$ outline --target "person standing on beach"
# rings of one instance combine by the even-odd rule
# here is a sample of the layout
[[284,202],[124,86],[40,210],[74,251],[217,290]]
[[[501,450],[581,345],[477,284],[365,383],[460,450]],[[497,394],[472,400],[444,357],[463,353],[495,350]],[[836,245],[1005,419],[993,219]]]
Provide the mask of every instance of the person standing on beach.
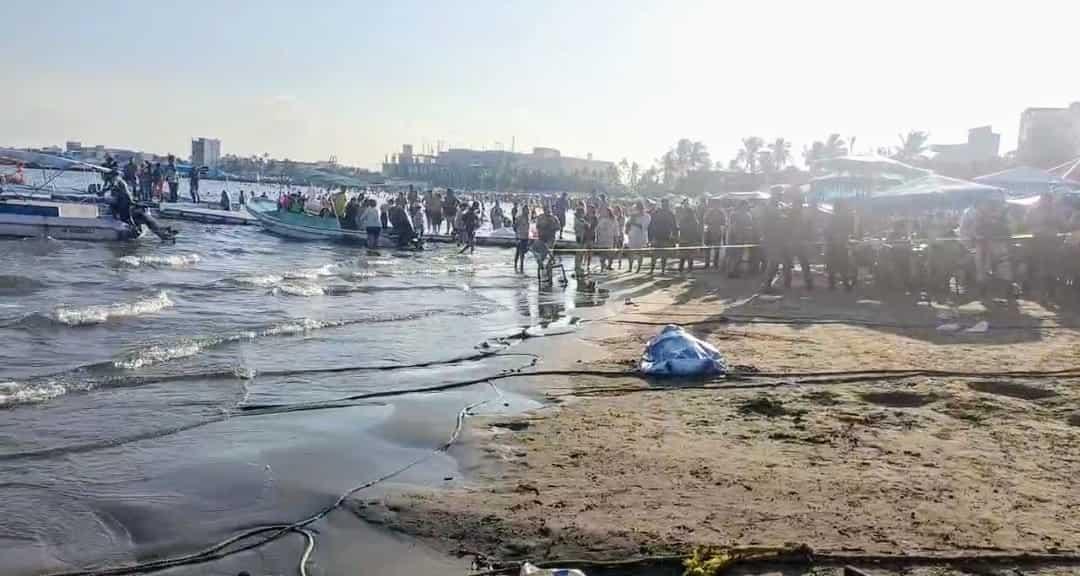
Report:
[[517,241],[514,262],[515,272],[524,273],[525,259],[530,243],[530,217],[528,207],[523,207],[519,208],[515,205],[513,214],[515,235]]
[[[755,223],[748,201],[740,200],[732,212],[727,232],[726,244],[740,246],[756,243],[758,239],[755,229]],[[724,266],[729,278],[738,278],[741,274],[740,269],[744,260],[749,261],[751,265],[755,262],[752,249],[743,247],[725,249]]]
[[412,223],[412,227],[414,232],[417,237],[423,237],[425,230],[425,216],[423,208],[418,197],[409,203],[408,212],[409,216]]
[[829,290],[834,290],[836,286],[836,281],[838,277],[846,290],[851,291],[854,286],[854,277],[851,273],[851,258],[849,250],[849,243],[854,231],[854,215],[849,204],[846,199],[838,199],[834,205],[834,210],[826,231],[825,256]]
[[157,197],[159,199],[164,199],[164,190],[163,186],[164,182],[164,172],[160,162],[156,162],[152,171],[152,195]]
[[615,247],[615,239],[617,234],[621,236],[621,232],[615,219],[613,211],[610,207],[600,207],[600,215],[596,228],[596,235],[595,246],[600,251],[600,259],[601,271],[612,269],[612,251]]
[[628,256],[628,270],[633,273],[633,264],[636,257],[638,267],[637,269],[640,273],[643,257],[640,251],[644,249],[648,242],[648,231],[651,220],[650,215],[645,212],[642,202],[637,202],[634,206],[633,211],[625,226],[626,235],[628,240],[627,246],[632,252]]
[[[695,209],[691,207],[688,199],[684,199],[679,210],[679,246],[686,247],[696,246],[701,244],[701,224],[697,216]],[[693,254],[690,252],[680,252],[679,263],[679,269],[680,273],[684,270],[684,265],[688,263],[688,270],[693,271]]]
[[715,200],[709,200],[705,215],[705,245],[711,247],[706,249],[705,262],[706,269],[712,266],[718,270],[721,266],[721,255],[724,250],[718,246],[724,245],[725,231],[727,224],[727,217],[720,202]]
[[[651,217],[649,235],[653,247],[659,249],[659,256],[661,263],[661,274],[666,273],[667,249],[673,247],[678,234],[678,226],[676,218],[670,207],[669,199],[663,199],[660,206]],[[651,261],[651,274],[655,271],[656,254],[654,254]]]
[[544,204],[543,213],[536,219],[536,224],[538,240],[533,246],[533,250],[536,255],[540,269],[538,272],[547,282],[551,282],[553,264],[555,256],[553,252],[556,242],[556,238],[561,228],[558,220],[552,213],[551,204]]
[[458,211],[458,206],[459,202],[455,195],[453,189],[448,189],[442,204],[443,216],[447,223],[447,232],[450,233],[454,230],[454,226]]
[[367,245],[368,249],[373,250],[377,248],[379,238],[382,228],[382,223],[380,217],[380,211],[374,198],[368,198],[364,204],[364,209],[359,218],[359,226],[366,231],[367,237]]
[[476,232],[480,224],[480,216],[482,212],[482,207],[478,201],[474,201],[461,215],[463,249],[459,253],[464,254],[467,250],[472,255],[475,251],[475,242]]
[[563,230],[566,225],[566,215],[569,210],[570,206],[569,198],[567,193],[563,192],[554,204],[554,215],[559,224],[558,235],[560,239],[563,237]]
[[164,171],[164,177],[169,189],[169,200],[174,203],[178,201],[179,177],[174,156],[170,154],[168,157],[167,165]]
[[[764,280],[762,290],[766,293],[772,293],[775,278],[782,265],[791,266],[788,256],[788,251],[790,240],[790,230],[782,212],[781,203],[782,187],[775,187],[763,213],[762,247],[767,261]],[[790,271],[785,274],[790,279]]]
[[793,262],[797,261],[802,272],[805,288],[810,291],[814,289],[809,257],[811,243],[816,247],[814,233],[814,216],[804,208],[804,194],[793,188],[788,198],[789,202],[787,218],[790,235],[785,255],[785,273],[784,278],[785,290],[791,287]]
[[199,189],[201,176],[200,173],[200,167],[196,166],[192,166],[189,181],[189,193],[193,203],[197,204],[200,202]]

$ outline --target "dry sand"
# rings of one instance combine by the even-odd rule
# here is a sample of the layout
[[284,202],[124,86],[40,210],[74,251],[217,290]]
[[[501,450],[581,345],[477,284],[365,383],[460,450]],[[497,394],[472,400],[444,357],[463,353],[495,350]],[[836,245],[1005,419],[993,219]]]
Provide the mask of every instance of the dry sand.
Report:
[[[467,487],[449,490],[402,489],[375,500],[358,500],[349,505],[363,518],[423,538],[447,550],[482,554],[493,559],[622,558],[661,553],[684,553],[698,545],[759,545],[806,544],[817,550],[899,553],[971,550],[1050,552],[1080,549],[1080,380],[917,377],[892,381],[789,386],[766,390],[707,390],[680,388],[680,384],[582,377],[546,379],[539,384],[552,401],[547,407],[514,419],[473,419],[466,441],[478,458],[466,459],[470,481]],[[780,298],[755,297],[752,283],[703,276],[673,284],[623,309],[616,319],[651,322],[698,322],[722,314],[762,318],[843,318],[921,327],[697,323],[692,331],[717,345],[731,362],[769,372],[897,368],[968,370],[1045,370],[1080,366],[1080,332],[1060,325],[1080,322],[1032,303],[931,307],[901,295],[873,299],[864,294],[792,291]],[[631,367],[657,326],[594,323],[581,337],[602,348],[605,357],[588,365],[602,370]],[[986,318],[991,324],[987,334],[942,333],[935,326],[955,321],[966,327]],[[567,341],[566,355],[579,345]]]

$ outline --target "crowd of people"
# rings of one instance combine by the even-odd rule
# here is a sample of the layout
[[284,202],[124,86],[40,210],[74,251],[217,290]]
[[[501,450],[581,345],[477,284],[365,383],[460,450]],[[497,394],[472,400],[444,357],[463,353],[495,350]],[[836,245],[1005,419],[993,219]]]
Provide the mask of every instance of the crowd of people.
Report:
[[[515,270],[524,272],[527,255],[532,251],[541,267],[552,264],[557,240],[564,240],[559,249],[569,252],[567,235],[573,233],[575,267],[579,273],[623,269],[640,272],[647,258],[649,273],[669,273],[669,263],[677,263],[677,272],[692,271],[697,263],[731,277],[759,276],[763,290],[790,289],[797,272],[805,289],[815,289],[814,267],[822,267],[828,288],[853,290],[862,278],[871,277],[876,285],[907,290],[943,291],[962,288],[982,292],[1003,281],[1031,290],[1049,291],[1078,282],[1080,264],[1074,265],[1076,244],[1061,233],[1080,230],[1080,208],[1048,194],[1023,211],[999,198],[982,199],[966,210],[925,210],[917,214],[879,211],[843,198],[824,208],[795,188],[775,187],[768,196],[662,200],[612,198],[596,192],[576,199],[566,194],[473,194],[467,199],[453,190],[402,191],[380,205],[376,196],[325,195],[313,211],[298,194],[282,198],[282,209],[337,216],[345,229],[364,231],[372,247],[387,228],[402,246],[426,234],[452,235],[464,252],[473,252],[481,223],[490,222],[493,234],[512,235],[516,239]],[[1014,235],[1032,233],[1032,238],[1014,239]]]
[[[137,200],[145,202],[155,201],[177,202],[179,198],[179,188],[180,174],[177,168],[176,159],[173,155],[169,155],[165,164],[158,162],[152,163],[148,161],[138,163],[131,157],[121,170],[115,159],[111,156],[107,156],[103,167],[108,171],[119,171],[122,179],[130,190],[137,193]],[[193,198],[197,197],[198,179],[197,174],[194,178]]]

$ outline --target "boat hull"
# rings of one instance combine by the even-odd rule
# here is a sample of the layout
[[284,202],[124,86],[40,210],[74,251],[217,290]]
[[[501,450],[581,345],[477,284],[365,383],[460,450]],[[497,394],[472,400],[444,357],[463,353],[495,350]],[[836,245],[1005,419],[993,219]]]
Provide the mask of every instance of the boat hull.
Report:
[[[246,207],[249,213],[270,233],[295,240],[308,241],[330,241],[361,245],[367,245],[367,234],[365,230],[348,230],[340,228],[335,217],[326,218],[307,214],[278,212],[275,203],[264,201],[248,202]],[[388,230],[379,236],[378,248],[397,248],[396,239]]]
[[143,233],[134,233],[132,228],[120,222],[99,218],[61,218],[0,214],[0,237],[37,238],[50,238],[62,240],[109,241],[122,241],[136,239]]

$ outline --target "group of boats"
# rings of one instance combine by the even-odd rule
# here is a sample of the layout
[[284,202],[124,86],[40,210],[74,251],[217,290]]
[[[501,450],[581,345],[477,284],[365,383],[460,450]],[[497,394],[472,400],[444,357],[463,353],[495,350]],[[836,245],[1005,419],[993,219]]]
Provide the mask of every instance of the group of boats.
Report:
[[[20,182],[0,181],[0,237],[45,237],[64,240],[117,241],[137,240],[145,235],[145,226],[117,219],[112,213],[109,194],[103,194],[99,186],[93,184],[86,190],[66,189],[48,185],[31,186]],[[295,240],[344,242],[364,245],[367,241],[366,231],[346,229],[336,216],[283,210],[271,199],[252,197],[243,205],[226,209],[218,203],[140,203],[140,209],[152,213],[154,217],[169,220],[183,220],[222,225],[259,225],[269,233]],[[74,169],[102,173],[106,170],[99,166],[42,154],[0,149],[0,157],[20,161],[32,161],[35,165],[61,171]],[[514,247],[517,242],[513,229],[501,228],[477,237],[476,244],[481,246]],[[458,239],[448,234],[424,234],[421,241],[436,243],[453,243]],[[392,231],[380,236],[380,247],[397,246],[397,240]],[[562,245],[569,246],[572,242],[559,240]]]

